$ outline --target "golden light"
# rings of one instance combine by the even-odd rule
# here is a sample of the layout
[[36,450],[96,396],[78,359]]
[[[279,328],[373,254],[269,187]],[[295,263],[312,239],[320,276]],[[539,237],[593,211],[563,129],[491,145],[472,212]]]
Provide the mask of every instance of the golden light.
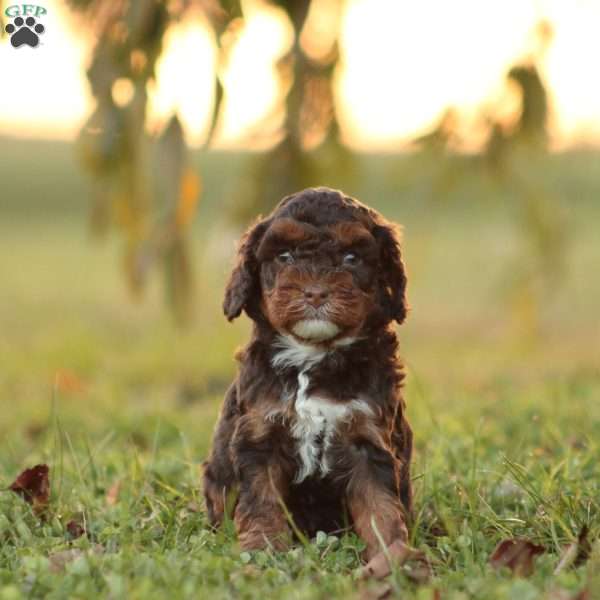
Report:
[[156,83],[149,88],[149,125],[151,129],[163,127],[174,113],[178,114],[183,124],[189,142],[199,144],[204,138],[213,103],[214,74],[216,58],[216,51],[214,41],[204,20],[201,15],[194,15],[186,21],[171,27],[166,34],[165,49],[158,62],[156,70],[157,77]]
[[[514,109],[505,76],[509,67],[533,54],[532,30],[545,17],[554,27],[555,36],[539,67],[550,91],[554,147],[600,142],[600,83],[594,75],[600,48],[597,26],[600,21],[600,0],[544,1],[505,0],[501,3],[484,3],[473,0],[402,2],[395,0],[348,0],[341,25],[341,62],[335,77],[339,115],[345,140],[356,149],[391,150],[401,148],[440,119],[448,107],[455,107],[465,149],[475,147],[481,143],[481,122],[486,113],[498,116]],[[75,25],[61,2],[47,2],[46,28],[40,48],[13,48],[5,36],[0,42],[2,85],[0,96],[0,134],[73,139],[90,110],[91,102],[85,71],[92,43]],[[271,114],[282,94],[275,64],[290,46],[292,31],[282,11],[256,0],[246,2],[247,18],[240,30],[231,33],[235,41],[220,72],[226,92],[224,110],[216,142],[220,147],[239,147],[254,143],[253,134],[263,128],[264,119]],[[170,28],[157,69],[157,82],[149,88],[149,128],[160,128],[175,111],[180,115],[191,143],[197,145],[204,141],[213,104],[213,79],[217,58],[213,36],[200,14]],[[312,53],[324,52],[330,42],[327,38],[339,0],[326,0],[312,22],[312,35],[303,37],[303,46]],[[128,91],[123,86],[115,92],[122,101]]]
[[557,0],[549,3],[548,12],[551,20],[555,25],[555,36],[547,54],[545,74],[552,93],[555,123],[557,131],[558,143],[561,147],[574,143],[597,143],[600,139],[600,81],[597,76],[600,47],[600,37],[598,33],[600,21],[600,3],[596,0],[582,0],[565,3]]
[[279,95],[279,82],[277,77],[275,63],[288,49],[292,38],[292,27],[286,20],[282,11],[271,8],[260,10],[253,10],[247,15],[246,22],[237,43],[232,49],[223,77],[226,93],[222,127],[219,133],[219,145],[223,147],[239,147],[240,138],[252,138],[256,125],[273,110]]
[[493,4],[462,0],[447,2],[424,0],[416,3],[390,2],[386,0],[356,0],[348,9],[343,28],[344,67],[339,76],[343,121],[349,142],[359,147],[390,148],[415,137],[433,125],[450,106],[457,108],[467,121],[492,97],[501,94],[507,67],[519,57],[533,17],[519,0]]
[[135,89],[132,80],[125,78],[120,78],[115,81],[111,89],[111,93],[113,100],[117,106],[126,106],[133,98]]

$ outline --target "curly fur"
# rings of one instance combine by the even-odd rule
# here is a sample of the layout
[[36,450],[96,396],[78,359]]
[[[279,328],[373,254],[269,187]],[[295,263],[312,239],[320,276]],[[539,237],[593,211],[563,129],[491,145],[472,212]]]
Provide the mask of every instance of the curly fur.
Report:
[[244,312],[255,322],[251,340],[239,356],[239,372],[224,401],[210,456],[204,465],[204,490],[210,523],[220,524],[230,503],[242,548],[285,547],[291,541],[290,514],[297,528],[312,536],[317,530],[333,531],[350,524],[367,544],[367,559],[379,549],[379,538],[387,544],[407,537],[406,523],[411,509],[410,461],[413,443],[401,393],[404,375],[392,322],[402,323],[407,315],[406,278],[399,242],[398,228],[372,209],[334,189],[318,188],[305,190],[283,199],[270,215],[257,221],[242,238],[236,263],[226,289],[223,310],[230,321]]

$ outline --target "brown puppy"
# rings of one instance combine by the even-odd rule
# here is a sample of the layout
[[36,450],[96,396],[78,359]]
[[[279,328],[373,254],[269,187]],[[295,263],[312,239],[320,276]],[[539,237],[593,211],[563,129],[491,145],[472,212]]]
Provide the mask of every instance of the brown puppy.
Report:
[[309,537],[319,530],[333,531],[350,524],[367,545],[366,556],[368,560],[380,550],[378,533],[386,544],[407,538],[406,521],[411,508],[410,464],[413,435],[405,418],[401,388],[404,377],[392,321],[403,322],[407,311],[405,295],[406,279],[396,228],[375,211],[340,192],[325,188],[307,189],[284,199],[269,216],[252,226],[242,239],[237,262],[225,292],[224,311],[230,321],[244,311],[255,322],[251,341],[239,355],[239,374],[227,393],[215,434],[211,455],[204,465],[204,489],[209,519],[214,526],[221,522],[230,497],[234,520],[243,549],[256,549],[270,545],[283,550],[291,538],[290,518]]

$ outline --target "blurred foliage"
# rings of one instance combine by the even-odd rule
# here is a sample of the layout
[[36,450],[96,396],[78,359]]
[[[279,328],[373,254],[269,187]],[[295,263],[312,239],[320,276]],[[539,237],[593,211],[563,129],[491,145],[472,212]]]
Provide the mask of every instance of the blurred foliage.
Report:
[[[200,190],[200,180],[185,166],[188,160],[182,128],[175,116],[161,136],[155,161],[149,159],[154,141],[145,131],[148,83],[155,78],[155,67],[162,50],[164,36],[170,25],[193,11],[202,13],[213,28],[221,54],[220,63],[227,53],[232,29],[238,29],[243,16],[242,3],[235,0],[96,0],[69,0],[70,6],[87,18],[96,35],[97,41],[88,71],[88,78],[96,107],[81,131],[79,145],[84,164],[93,179],[92,231],[102,235],[113,225],[125,238],[124,265],[130,289],[136,298],[141,295],[151,266],[160,260],[164,266],[168,295],[177,320],[183,324],[189,318],[193,285],[192,268],[186,236],[187,226],[194,216],[197,200],[191,196]],[[338,141],[338,129],[333,102],[332,79],[338,56],[339,25],[332,31],[330,49],[323,55],[309,56],[300,40],[312,8],[320,3],[303,0],[272,0],[270,4],[284,11],[293,26],[294,38],[290,49],[277,65],[284,92],[277,110],[284,113],[274,149],[258,155],[250,167],[250,177],[245,178],[243,192],[236,195],[233,216],[244,223],[257,212],[269,210],[282,196],[301,188],[320,183],[326,170],[348,173],[352,171],[350,154]],[[213,87],[205,92],[216,97],[206,145],[210,145],[225,94],[217,73]],[[343,4],[338,0],[327,5],[336,12],[338,25]],[[161,186],[148,186],[149,172],[157,174]],[[322,149],[318,156],[308,150]]]
[[[84,165],[93,177],[94,197],[91,219],[92,231],[102,235],[113,225],[125,238],[124,267],[130,289],[136,298],[142,294],[149,271],[155,263],[163,263],[167,293],[177,321],[182,324],[189,320],[193,285],[191,258],[186,233],[195,214],[200,186],[200,179],[188,166],[189,159],[180,122],[175,114],[157,141],[146,133],[147,85],[155,76],[155,67],[162,50],[164,36],[170,25],[193,11],[201,11],[213,26],[217,36],[223,31],[228,19],[240,15],[238,2],[227,3],[228,13],[216,1],[198,0],[165,1],[157,0],[69,0],[70,7],[84,15],[94,30],[97,41],[87,74],[96,107],[80,133],[79,146]],[[215,81],[215,88],[206,91],[217,96],[207,144],[212,136],[223,94],[219,81]],[[152,173],[157,179],[156,185],[148,185]],[[154,146],[155,156],[150,156]]]
[[419,150],[439,160],[441,165],[433,187],[435,199],[444,197],[450,189],[465,179],[465,169],[481,168],[504,193],[500,197],[511,204],[513,219],[522,243],[521,255],[515,264],[511,264],[504,280],[504,289],[510,299],[520,327],[533,334],[538,330],[541,307],[553,297],[565,273],[568,241],[564,210],[559,200],[544,178],[540,176],[548,147],[549,103],[545,84],[538,65],[542,60],[553,38],[553,31],[548,22],[541,21],[533,32],[533,40],[537,48],[533,56],[511,67],[506,74],[506,84],[513,87],[518,97],[518,109],[509,121],[485,114],[487,139],[482,153],[465,162],[454,150],[461,143],[458,135],[459,117],[454,107],[448,107],[434,128],[413,141]]
[[[343,4],[340,0],[329,2],[298,0],[271,0],[273,4],[284,10],[293,27],[294,35],[290,50],[279,60],[278,69],[282,87],[286,92],[282,99],[283,107],[277,106],[274,111],[284,113],[283,121],[276,134],[278,141],[270,151],[259,154],[249,167],[249,175],[244,181],[243,193],[236,195],[233,211],[234,218],[243,224],[258,213],[266,213],[284,196],[306,187],[327,183],[331,173],[343,174],[347,186],[354,170],[353,154],[339,141],[339,128],[335,112],[333,88],[333,75],[339,60],[338,43]],[[328,10],[335,13],[330,20],[336,24],[328,30],[326,49],[318,52],[309,53],[303,38],[313,39],[321,34],[314,30],[314,23],[318,21],[322,10]]]
[[[175,114],[159,136],[149,136],[145,129],[148,84],[153,78],[168,27],[192,13],[200,13],[213,29],[219,52],[215,81],[205,92],[214,98],[214,108],[204,147],[209,146],[218,121],[225,93],[219,74],[244,22],[244,2],[236,0],[69,0],[70,5],[87,18],[98,38],[87,74],[96,107],[81,132],[79,147],[84,163],[94,180],[94,200],[91,219],[93,232],[104,234],[112,225],[122,233],[125,243],[123,263],[131,291],[139,298],[154,264],[162,264],[168,298],[178,322],[185,323],[192,313],[193,269],[186,233],[196,213],[201,185],[199,175],[190,170],[184,132]],[[532,38],[536,48],[531,57],[507,70],[506,84],[519,94],[519,108],[510,120],[486,114],[487,141],[482,152],[465,160],[459,149],[460,111],[448,106],[433,129],[414,141],[418,152],[431,156],[438,174],[427,174],[435,200],[446,198],[449,190],[467,180],[465,169],[476,168],[492,180],[511,204],[514,223],[519,231],[525,259],[511,266],[506,285],[516,311],[527,327],[534,331],[540,306],[551,297],[563,273],[568,242],[559,203],[534,166],[548,151],[549,100],[539,65],[554,36],[549,24],[541,21]],[[267,213],[283,196],[310,185],[329,185],[354,190],[359,168],[354,156],[340,141],[333,91],[334,73],[338,65],[340,29],[344,0],[264,0],[264,4],[283,13],[294,30],[291,44],[277,64],[281,92],[279,102],[258,126],[253,139],[272,148],[254,155],[231,198],[230,215],[234,221],[244,224],[258,213]],[[328,25],[325,34],[318,24],[325,14]]]
[[542,305],[551,300],[565,275],[568,240],[565,214],[556,195],[534,164],[541,162],[547,153],[548,141],[549,109],[548,95],[539,67],[553,38],[553,31],[549,23],[542,20],[532,34],[537,45],[537,53],[527,61],[513,66],[507,73],[507,83],[516,86],[519,99],[519,110],[512,123],[504,125],[494,121],[486,146],[485,156],[487,165],[498,184],[508,192],[508,196],[514,200],[514,215],[523,245],[522,254],[528,258],[512,265],[507,283],[515,312],[524,327],[534,332],[539,328],[539,317]]

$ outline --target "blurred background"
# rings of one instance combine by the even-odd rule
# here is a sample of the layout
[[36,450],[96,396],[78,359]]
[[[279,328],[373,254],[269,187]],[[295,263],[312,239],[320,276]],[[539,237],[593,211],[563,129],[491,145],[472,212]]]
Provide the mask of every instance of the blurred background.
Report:
[[[6,33],[0,41],[0,437],[6,441],[3,461],[16,464],[31,451],[47,421],[52,397],[63,402],[63,419],[76,418],[101,441],[108,427],[139,446],[147,445],[156,414],[194,437],[194,460],[206,450],[219,400],[235,369],[232,350],[248,338],[249,324],[245,318],[229,326],[221,314],[223,285],[233,259],[235,242],[252,219],[269,211],[283,195],[314,185],[338,187],[403,224],[412,312],[400,335],[410,374],[409,403],[443,401],[448,410],[464,394],[487,396],[518,382],[597,379],[600,353],[600,157],[599,0],[507,0],[501,3],[374,0],[73,0],[65,2],[38,1],[48,12],[38,18],[45,27],[38,48],[12,46]],[[2,29],[10,21],[11,0],[2,5]]]

